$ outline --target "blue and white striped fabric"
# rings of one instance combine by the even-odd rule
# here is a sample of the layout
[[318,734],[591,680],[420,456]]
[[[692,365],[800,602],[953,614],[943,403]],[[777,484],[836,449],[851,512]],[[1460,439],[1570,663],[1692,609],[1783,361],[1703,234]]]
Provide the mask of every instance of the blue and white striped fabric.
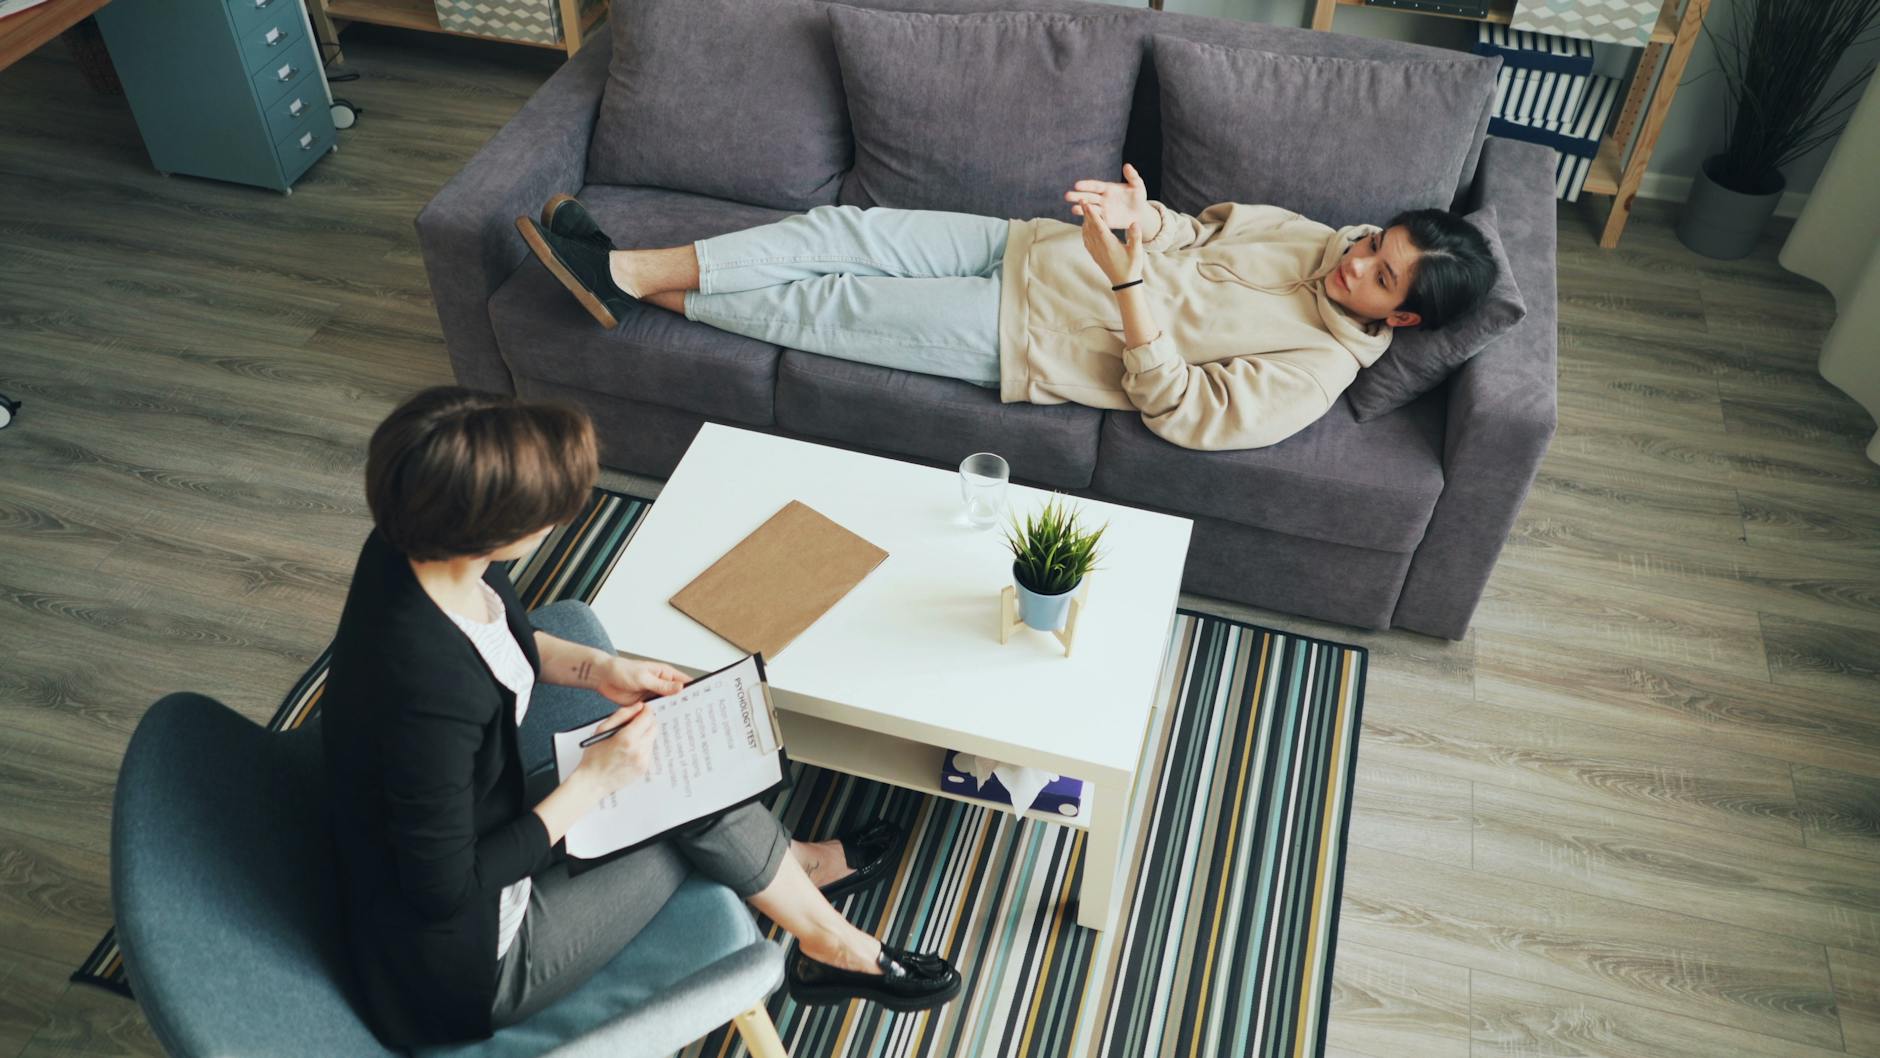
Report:
[[[1523,117],[1518,111],[1519,93],[1498,88],[1498,97],[1490,122],[1489,132],[1494,135],[1548,145],[1566,154],[1590,158],[1596,156],[1622,87],[1618,79],[1597,76],[1589,78],[1570,116],[1561,122],[1533,116]],[[1511,84],[1511,72],[1504,69],[1500,77]]]
[[1541,71],[1517,69],[1504,66],[1498,77],[1493,113],[1506,119],[1523,124],[1564,125],[1574,115],[1582,100],[1589,81],[1588,77]]
[[1552,72],[1580,76],[1591,75],[1594,63],[1593,44],[1588,40],[1513,30],[1504,25],[1481,23],[1474,51],[1478,54],[1502,57],[1505,67]]
[[1593,159],[1585,157],[1556,152],[1556,198],[1569,202],[1577,202],[1589,173]]

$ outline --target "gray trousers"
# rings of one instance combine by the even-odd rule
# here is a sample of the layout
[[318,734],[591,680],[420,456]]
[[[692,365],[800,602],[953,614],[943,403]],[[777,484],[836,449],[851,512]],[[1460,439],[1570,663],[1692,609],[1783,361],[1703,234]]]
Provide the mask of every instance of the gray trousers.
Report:
[[[791,837],[766,808],[753,803],[692,825],[679,834],[572,877],[564,860],[533,876],[529,907],[519,932],[497,967],[498,985],[492,1008],[492,1022],[499,1028],[525,1019],[581,985],[641,931],[693,869],[748,898],[771,884],[789,851]],[[615,706],[594,692],[537,684],[521,732],[521,756],[528,773],[532,803],[555,788],[552,734],[607,715]],[[613,652],[603,628],[584,603],[565,600],[532,613],[533,625],[550,635]]]

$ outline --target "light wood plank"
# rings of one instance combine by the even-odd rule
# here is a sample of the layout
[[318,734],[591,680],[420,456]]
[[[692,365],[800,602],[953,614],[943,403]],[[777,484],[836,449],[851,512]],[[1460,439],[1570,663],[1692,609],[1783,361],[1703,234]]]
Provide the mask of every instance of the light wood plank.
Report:
[[1880,860],[1880,777],[1847,773],[1819,767],[1796,766],[1793,772],[1797,801],[1805,839],[1809,847],[1873,861]]
[[1482,873],[1455,869],[1355,846],[1348,857],[1340,936],[1364,945],[1684,1015],[1812,1047],[1839,1048],[1840,1034],[1826,960],[1819,945],[1552,887],[1518,886]]
[[1880,957],[1831,948],[1828,953],[1846,1051],[1862,1058],[1880,1058]]
[[1838,1047],[1816,1047],[1733,1028],[1708,1021],[1490,973],[1477,972],[1472,975],[1472,1058],[1689,1058],[1834,1058],[1842,1053]]
[[1569,889],[1805,940],[1880,955],[1880,873],[1870,861],[1748,839],[1741,836],[1479,784],[1475,786],[1474,868],[1518,883]]
[[1386,851],[1466,868],[1471,860],[1471,783],[1461,778],[1360,760],[1353,797],[1349,841]]
[[1633,733],[1624,729],[1534,713],[1514,704],[1483,701],[1471,709],[1399,720],[1365,716],[1360,758],[1365,761],[1527,791],[1536,795],[1707,827],[1799,847],[1801,837],[1789,765],[1782,761]]
[[1344,943],[1339,948],[1334,970],[1331,1020],[1326,1042],[1331,1054],[1343,1049],[1377,1058],[1412,1055],[1422,1058],[1470,1058],[1469,970],[1354,943]]

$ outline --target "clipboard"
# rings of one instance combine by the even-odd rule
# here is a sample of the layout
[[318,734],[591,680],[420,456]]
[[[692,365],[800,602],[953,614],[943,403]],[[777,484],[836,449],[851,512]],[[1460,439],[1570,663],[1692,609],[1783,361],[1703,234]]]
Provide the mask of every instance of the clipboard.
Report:
[[[562,855],[571,877],[715,820],[726,813],[750,804],[762,802],[790,786],[792,763],[784,747],[782,727],[769,684],[763,655],[754,654],[687,683],[696,683],[718,676],[751,660],[755,661],[758,679],[755,701],[761,702],[774,744],[778,778],[775,783],[748,796],[671,827],[597,857],[585,858],[567,852],[564,839]],[[563,735],[588,729],[592,724],[583,724],[557,733]]]

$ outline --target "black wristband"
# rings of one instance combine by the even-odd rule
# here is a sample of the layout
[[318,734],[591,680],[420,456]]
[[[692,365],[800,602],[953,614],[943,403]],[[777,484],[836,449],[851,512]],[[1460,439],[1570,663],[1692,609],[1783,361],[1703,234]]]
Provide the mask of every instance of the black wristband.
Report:
[[1113,292],[1119,292],[1125,289],[1139,285],[1145,281],[1141,278],[1119,284],[1113,285],[1111,288]]

